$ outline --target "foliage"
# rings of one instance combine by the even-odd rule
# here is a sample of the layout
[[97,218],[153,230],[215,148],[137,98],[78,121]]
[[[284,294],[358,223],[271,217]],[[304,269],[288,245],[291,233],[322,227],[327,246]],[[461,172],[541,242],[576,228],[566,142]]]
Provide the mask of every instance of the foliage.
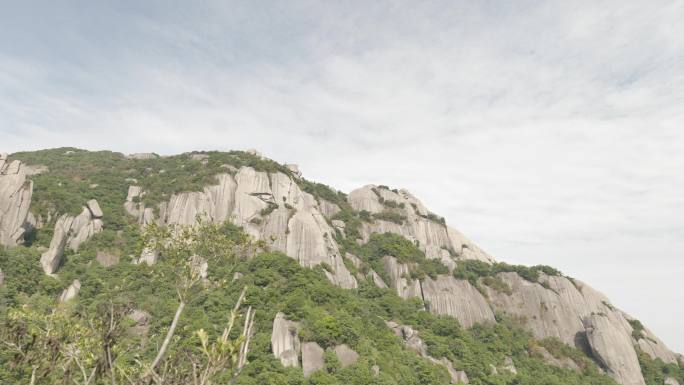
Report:
[[684,368],[680,367],[677,363],[664,363],[660,358],[653,359],[647,354],[637,348],[637,353],[641,370],[647,385],[659,385],[664,384],[667,377],[675,379],[680,383],[684,383]]
[[633,330],[632,331],[632,336],[635,340],[639,341],[637,340],[644,338],[644,333],[643,335],[644,328],[643,324],[638,320],[636,319],[632,319],[628,321]]
[[562,274],[557,270],[548,266],[540,265],[530,267],[521,265],[511,265],[504,263],[495,263],[491,264],[477,260],[466,260],[464,261],[459,261],[453,272],[454,277],[467,280],[476,287],[479,287],[479,279],[484,277],[483,283],[499,291],[507,293],[510,289],[507,284],[495,276],[499,273],[506,272],[515,272],[523,278],[531,282],[543,284],[546,282],[539,282],[540,272],[552,276],[559,276]]

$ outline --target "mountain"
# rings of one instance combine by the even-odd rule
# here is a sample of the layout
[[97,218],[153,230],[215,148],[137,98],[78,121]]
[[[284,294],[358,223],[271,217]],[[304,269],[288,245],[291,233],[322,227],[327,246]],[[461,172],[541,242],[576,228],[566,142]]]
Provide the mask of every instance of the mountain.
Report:
[[[97,351],[90,355],[92,377],[83,370],[83,383],[115,383],[115,376],[131,376],[153,360],[169,330],[175,330],[163,359],[183,379],[195,368],[194,352],[203,350],[202,332],[218,336],[234,303],[249,306],[244,325],[225,335],[243,334],[235,378],[220,380],[227,370],[217,371],[215,383],[262,384],[431,384],[454,383],[487,384],[678,384],[684,380],[682,356],[673,352],[638,320],[615,307],[605,295],[551,267],[510,265],[496,260],[405,190],[379,185],[366,185],[346,194],[303,178],[297,166],[276,163],[255,151],[195,152],[172,156],[85,151],[73,147],[0,155],[0,280],[2,336],[9,348],[0,353],[0,379],[4,383],[27,383],[32,376],[39,383],[60,383],[74,375],[68,365],[83,365],[75,352]],[[122,309],[121,331],[112,326],[106,341],[80,347],[109,304],[112,321],[115,307]],[[46,326],[69,325],[60,336],[45,339],[53,349],[49,359],[31,342],[45,336]],[[186,286],[188,294],[177,296],[179,270],[189,268],[198,285]],[[186,250],[190,243],[203,246],[182,257],[173,250]],[[153,378],[158,383],[176,383],[169,379]],[[244,303],[237,299],[244,288]],[[180,242],[189,233],[192,241]]]

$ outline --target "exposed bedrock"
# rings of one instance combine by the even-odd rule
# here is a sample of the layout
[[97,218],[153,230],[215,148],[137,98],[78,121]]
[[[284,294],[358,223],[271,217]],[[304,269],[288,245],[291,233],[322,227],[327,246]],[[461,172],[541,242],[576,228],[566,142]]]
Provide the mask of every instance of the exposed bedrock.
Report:
[[0,154],[0,246],[6,246],[11,247],[22,243],[25,232],[31,227],[28,220],[32,194],[33,190],[33,182],[27,179],[26,166],[17,160],[12,161],[8,163],[7,154]]
[[[324,263],[331,267],[331,271],[327,274],[328,279],[335,284],[344,288],[357,288],[357,281],[345,267],[338,247],[334,239],[334,231],[321,211],[322,205],[310,194],[302,191],[292,178],[280,172],[276,173],[258,172],[248,166],[238,169],[234,176],[230,174],[221,174],[216,177],[217,184],[205,187],[202,192],[188,192],[173,195],[168,202],[160,205],[158,221],[163,224],[194,225],[198,216],[215,223],[220,223],[228,220],[241,227],[255,239],[266,241],[273,250],[280,251],[297,260],[302,266],[311,267]],[[151,223],[149,208],[145,208],[136,202],[145,193],[135,186],[131,186],[125,205],[127,212],[139,218],[141,223]],[[327,206],[328,211],[335,210]]]
[[608,374],[618,382],[624,385],[645,385],[639,364],[637,356],[633,348],[631,339],[615,327],[614,323],[607,316],[597,314],[585,317],[584,322],[587,339],[594,357],[606,370]]
[[[62,260],[66,247],[70,248],[74,251],[78,251],[81,244],[87,240],[93,235],[101,231],[103,227],[103,223],[101,218],[102,214],[96,201],[92,199],[79,215],[75,217],[65,214],[58,218],[55,224],[53,236],[50,245],[49,249],[42,254],[40,262],[43,269],[46,274],[52,274],[56,272]],[[94,214],[90,207],[96,209]]]
[[281,361],[282,365],[286,367],[299,367],[299,354],[301,350],[300,340],[298,334],[299,324],[286,319],[284,313],[277,313],[273,322],[273,326],[271,340],[271,346],[274,356]]
[[403,215],[406,219],[402,224],[376,219],[370,223],[364,222],[362,229],[363,240],[367,240],[372,233],[381,233],[390,232],[399,234],[415,242],[426,254],[427,258],[445,260],[476,259],[492,263],[493,258],[483,251],[459,232],[445,225],[438,216],[427,210],[423,204],[406,190],[391,190],[373,185],[368,185],[350,192],[348,196],[348,202],[356,210],[364,210],[374,214],[390,211]]

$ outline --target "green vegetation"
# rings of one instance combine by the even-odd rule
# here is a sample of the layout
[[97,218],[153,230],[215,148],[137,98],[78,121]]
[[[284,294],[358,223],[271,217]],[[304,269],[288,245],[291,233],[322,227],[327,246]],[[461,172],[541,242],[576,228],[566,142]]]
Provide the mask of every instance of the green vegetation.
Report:
[[515,272],[523,278],[531,282],[539,283],[540,272],[550,276],[561,276],[561,272],[549,266],[539,265],[530,267],[521,265],[511,265],[504,263],[498,263],[490,264],[476,260],[466,260],[458,263],[457,267],[452,274],[457,278],[469,280],[473,285],[480,277],[491,277],[502,272]]
[[[250,313],[254,322],[247,362],[234,383],[242,385],[314,385],[330,384],[433,385],[450,383],[446,370],[413,353],[384,323],[390,320],[413,327],[426,343],[430,356],[450,359],[458,370],[465,370],[473,385],[615,385],[583,353],[553,340],[537,341],[514,320],[498,314],[497,323],[465,329],[454,318],[429,314],[418,299],[402,300],[391,289],[380,289],[369,282],[360,280],[358,289],[348,291],[332,285],[325,277],[326,264],[314,269],[303,268],[291,257],[267,250],[264,243],[252,244],[242,229],[230,224],[199,224],[197,228],[158,228],[150,225],[145,232],[122,208],[129,184],[141,185],[148,192],[142,200],[150,207],[181,191],[199,191],[219,173],[235,173],[234,167],[249,166],[261,171],[291,173],[286,167],[244,152],[207,152],[205,161],[194,159],[188,154],[135,161],[113,152],[86,152],[72,147],[11,155],[25,162],[50,166],[50,172],[30,177],[35,183],[33,211],[46,221],[60,213],[77,214],[87,199],[97,199],[105,214],[105,229],[82,244],[77,253],[68,249],[57,277],[45,276],[39,266],[40,247],[49,244],[53,227],[47,225],[32,235],[28,245],[0,251],[0,265],[6,280],[0,288],[0,340],[13,344],[0,347],[0,384],[28,384],[33,374],[37,384],[86,383],[90,372],[96,385],[160,383],[154,373],[167,372],[166,384],[189,384],[198,379],[192,365],[209,374],[201,383],[229,384],[237,368],[236,348],[246,339],[242,325]],[[412,279],[448,274],[446,267],[434,260],[428,260],[416,244],[396,234],[373,234],[366,244],[359,245],[362,223],[379,219],[367,212],[356,212],[349,207],[343,194],[324,185],[295,178],[302,189],[341,208],[334,218],[344,220],[346,237],[336,236],[342,250],[355,254],[378,273],[383,274],[382,257],[392,254],[400,263],[413,264]],[[315,341],[325,349],[345,343],[361,355],[358,362],[343,369],[334,354],[325,352],[325,369],[305,379],[300,368],[284,368],[271,352],[270,339],[275,313],[283,312],[288,319],[300,322],[302,341]],[[473,261],[459,263],[454,275],[504,292],[511,290],[495,273],[512,270],[536,283],[540,273],[561,274],[543,265],[530,268],[500,264],[491,266]],[[668,373],[682,381],[680,368],[639,356],[650,385]],[[546,365],[534,351],[542,345],[554,356],[571,358],[581,369],[577,372]],[[146,245],[160,250],[159,260],[152,266],[130,263]],[[74,300],[58,306],[55,300],[74,279],[81,281],[81,290]],[[98,251],[107,251],[120,257],[119,263],[106,269],[95,260]],[[491,366],[500,367],[506,358],[511,356],[519,372],[516,376],[502,370],[492,375]],[[133,309],[150,313],[142,332],[128,316]],[[209,261],[207,279],[200,278],[193,256],[200,256]],[[231,313],[238,303],[236,326],[230,330]],[[398,210],[391,201],[383,201],[389,213]],[[278,207],[273,203],[261,213],[267,215]],[[372,374],[374,364],[380,367],[379,377]],[[166,336],[170,336],[168,348],[162,348]]]
[[[189,299],[178,324],[166,359],[180,370],[190,364],[179,359],[202,349],[202,337],[195,332],[204,329],[210,336],[219,334],[226,322],[226,316],[239,296],[242,287],[248,287],[244,304],[256,310],[254,333],[247,364],[236,383],[245,384],[443,384],[448,382],[444,369],[429,363],[404,347],[402,342],[385,326],[384,321],[391,320],[410,325],[419,330],[433,357],[446,357],[468,373],[472,384],[614,384],[589,363],[582,374],[548,366],[528,354],[535,341],[515,323],[500,317],[498,324],[463,330],[453,318],[436,316],[420,310],[422,306],[418,300],[402,300],[390,290],[379,289],[363,281],[357,291],[344,290],[330,284],[320,270],[302,268],[293,259],[278,253],[262,253],[251,259],[242,259],[243,252],[225,254],[223,245],[244,243],[244,234],[232,225],[203,229],[202,242],[191,250],[176,245],[179,252],[170,253],[168,247],[153,267],[123,263],[106,269],[94,262],[92,249],[87,247],[72,256],[60,271],[59,279],[44,276],[37,268],[37,252],[23,247],[1,253],[0,266],[7,274],[7,282],[2,291],[1,321],[6,325],[5,331],[15,330],[17,318],[9,319],[8,314],[19,306],[40,314],[54,302],[54,298],[77,276],[82,282],[82,290],[64,317],[75,326],[106,315],[107,304],[112,303],[115,307],[143,309],[151,313],[148,337],[125,334],[116,346],[143,346],[133,353],[118,353],[118,361],[122,367],[151,362],[157,351],[158,343],[138,345],[146,338],[163,339],[178,307],[178,272],[187,256],[193,253],[218,258],[222,262],[210,264],[209,277],[216,284],[193,286],[188,293]],[[359,362],[343,370],[328,353],[326,369],[305,380],[300,369],[282,367],[270,352],[270,336],[273,318],[278,311],[284,312],[290,320],[301,321],[303,341],[315,341],[325,348],[345,342],[362,356]],[[388,253],[394,255],[403,263],[423,263],[425,257],[411,242],[392,234],[375,235],[360,255],[372,263]],[[0,353],[0,380],[4,383],[26,382],[31,372],[30,367],[8,349]],[[505,373],[492,376],[489,365],[500,365],[507,356],[512,356],[520,373],[517,377]],[[372,365],[380,365],[380,378],[372,377]],[[244,275],[238,282],[229,280],[236,270]],[[143,239],[166,239],[163,234],[152,237],[146,233]],[[130,327],[130,321],[122,320],[121,327]],[[60,376],[59,372],[51,372],[50,376]]]
[[664,384],[665,379],[669,377],[675,379],[680,383],[684,383],[684,369],[675,363],[671,363],[667,364],[658,358],[654,360],[647,354],[637,349],[637,352],[641,370],[647,385],[659,385]]
[[385,210],[383,212],[377,213],[372,214],[372,218],[379,220],[389,221],[397,224],[402,226],[406,222],[407,218],[405,215],[393,211]]
[[632,328],[632,337],[637,341],[645,337],[643,333],[644,329],[643,325],[640,321],[636,319],[631,319],[633,320],[628,320],[628,321]]

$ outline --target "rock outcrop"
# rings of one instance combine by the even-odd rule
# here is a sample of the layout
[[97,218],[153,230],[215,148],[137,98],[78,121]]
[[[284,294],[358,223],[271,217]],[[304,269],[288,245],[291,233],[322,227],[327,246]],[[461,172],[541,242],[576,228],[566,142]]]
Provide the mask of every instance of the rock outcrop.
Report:
[[359,358],[358,353],[345,344],[341,344],[343,345],[338,345],[333,348],[334,352],[336,356],[340,362],[341,367],[344,368],[349,366],[357,362]]
[[457,279],[452,276],[440,275],[434,280],[428,277],[423,280],[421,284],[423,297],[428,310],[432,313],[442,315],[449,315],[458,319],[462,326],[469,328],[477,323],[490,322],[495,322],[494,314],[483,295],[467,281]]
[[[84,207],[82,213],[75,217],[65,214],[58,218],[55,224],[53,236],[48,250],[41,255],[41,265],[46,274],[51,274],[55,273],[61,262],[66,246],[77,252],[80,245],[96,233],[101,232],[103,224],[101,218],[102,214],[95,200],[89,202],[88,207]],[[97,217],[89,207],[92,205],[96,210]]]
[[364,210],[374,214],[380,214],[388,211],[403,215],[406,219],[402,224],[376,219],[370,223],[364,222],[362,229],[364,240],[368,240],[372,233],[379,233],[392,232],[403,236],[415,242],[425,253],[428,258],[443,260],[448,265],[448,260],[471,259],[476,259],[488,262],[494,261],[491,257],[457,231],[445,225],[440,217],[427,210],[423,204],[406,190],[390,190],[386,188],[373,185],[367,185],[348,194],[348,202],[356,210]]
[[419,333],[409,326],[405,325],[401,325],[393,321],[386,321],[386,325],[393,331],[395,335],[403,340],[406,346],[420,356],[437,365],[443,366],[449,374],[451,379],[451,384],[463,383],[467,384],[469,383],[468,378],[465,372],[455,370],[451,361],[443,357],[441,359],[437,359],[428,355],[428,348],[426,343],[419,337]]
[[299,354],[301,350],[300,340],[298,335],[299,323],[288,321],[283,313],[277,313],[273,323],[273,327],[271,339],[271,346],[274,356],[281,361],[282,365],[286,367],[299,367]]
[[551,354],[547,349],[542,346],[534,346],[532,349],[532,353],[540,356],[542,360],[548,364],[561,368],[569,369],[577,372],[581,371],[580,367],[569,357],[556,357]]
[[76,297],[80,291],[81,287],[81,282],[77,279],[73,281],[71,285],[64,290],[60,296],[58,301],[59,303],[63,303],[68,301]]
[[383,259],[383,264],[386,272],[390,279],[389,286],[395,290],[398,296],[405,299],[416,297],[423,299],[421,284],[419,280],[410,278],[412,266],[409,264],[405,264],[399,263],[395,257],[391,256],[385,256]]
[[[205,187],[202,192],[188,192],[173,195],[170,200],[159,207],[160,216],[157,220],[162,224],[194,225],[198,216],[210,222],[219,223],[229,221],[241,227],[256,240],[263,240],[269,243],[272,249],[283,252],[295,259],[303,266],[312,267],[324,263],[331,267],[331,271],[326,275],[330,281],[343,288],[357,288],[357,281],[345,267],[338,246],[334,240],[334,231],[321,211],[321,206],[311,194],[302,191],[292,178],[280,172],[273,173],[259,172],[249,167],[241,167],[235,175],[221,174],[216,176],[217,184]],[[137,217],[142,224],[154,221],[152,213],[135,201],[144,194],[139,187],[131,186],[124,206],[130,214]]]
[[33,189],[33,182],[26,179],[25,167],[18,159],[8,163],[7,154],[0,154],[0,246],[15,246],[23,242],[23,236],[30,226],[27,221]]
[[315,371],[323,369],[325,364],[324,359],[324,350],[315,342],[307,342],[301,345],[302,362],[302,366],[304,377],[307,378]]
[[[554,337],[571,346],[593,351],[595,358],[613,378],[623,385],[644,384],[636,356],[635,345],[654,358],[659,358],[666,362],[677,362],[677,356],[671,351],[647,329],[642,331],[643,337],[636,341],[632,336],[631,317],[613,306],[607,297],[578,280],[574,280],[561,276],[551,276],[541,273],[538,282],[530,282],[514,272],[507,272],[496,275],[511,289],[511,293],[503,293],[484,285],[490,304],[494,310],[509,314],[523,321],[528,330],[538,339]],[[572,368],[573,364],[566,362],[562,366]]]
[[645,385],[639,364],[637,356],[633,348],[631,339],[619,331],[607,316],[603,315],[595,314],[584,319],[584,326],[586,330],[586,334],[593,356],[606,370],[609,375],[622,385]]

